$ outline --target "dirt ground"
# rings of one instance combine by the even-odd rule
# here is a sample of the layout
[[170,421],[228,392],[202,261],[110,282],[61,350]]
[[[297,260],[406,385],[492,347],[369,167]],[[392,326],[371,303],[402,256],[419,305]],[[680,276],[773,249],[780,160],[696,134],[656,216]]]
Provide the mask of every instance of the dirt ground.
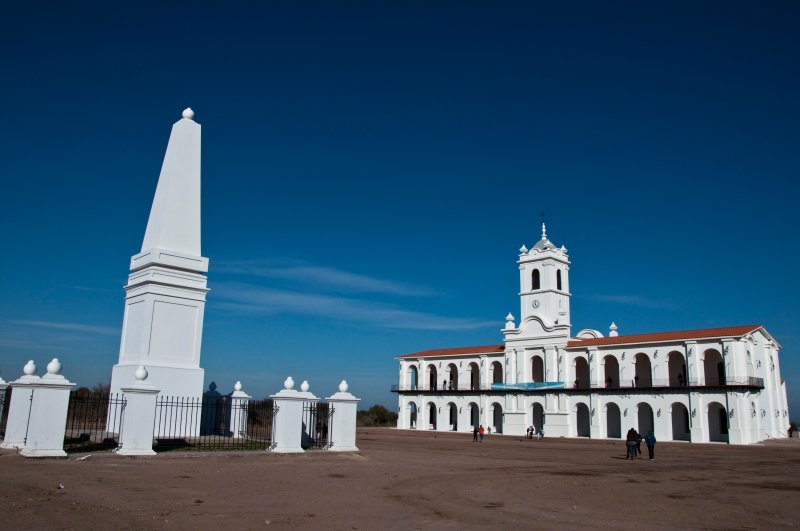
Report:
[[11,452],[0,453],[0,526],[4,529],[288,529],[446,529],[557,528],[640,529],[644,528],[767,529],[800,526],[800,439],[777,441],[747,447],[658,442],[655,460],[625,460],[623,442],[555,439],[533,441],[518,437],[490,435],[484,443],[472,443],[471,435],[359,428],[357,442],[360,454],[340,454],[321,451],[299,455],[280,455],[259,453],[166,453],[150,458],[127,458],[108,453],[93,454],[87,459],[26,459]]

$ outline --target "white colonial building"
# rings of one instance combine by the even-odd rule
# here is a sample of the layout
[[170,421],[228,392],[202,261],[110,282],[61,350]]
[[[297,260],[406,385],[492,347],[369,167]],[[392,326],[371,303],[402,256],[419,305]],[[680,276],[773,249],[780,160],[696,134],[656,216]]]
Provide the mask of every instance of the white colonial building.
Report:
[[760,324],[621,336],[613,322],[607,338],[597,330],[583,330],[573,337],[571,331],[568,251],[549,242],[543,224],[542,237],[530,251],[524,245],[519,252],[520,288],[520,323],[517,327],[511,314],[507,315],[503,345],[431,350],[400,356],[399,385],[393,388],[399,396],[399,428],[467,432],[477,425],[491,426],[494,433],[524,435],[528,426],[543,427],[547,437],[622,438],[631,426],[644,434],[653,429],[657,439],[744,444],[787,436],[789,422],[785,383],[780,378],[779,345]]

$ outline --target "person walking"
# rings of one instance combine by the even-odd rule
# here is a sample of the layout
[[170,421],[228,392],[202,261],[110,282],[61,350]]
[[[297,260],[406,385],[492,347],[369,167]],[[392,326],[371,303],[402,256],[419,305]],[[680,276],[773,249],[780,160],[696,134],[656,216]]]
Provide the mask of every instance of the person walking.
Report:
[[539,430],[538,435],[538,439],[540,440],[544,437],[545,433],[544,431],[544,427],[542,426]]
[[473,442],[477,442],[478,441],[478,437],[479,431],[478,427],[474,426],[473,429]]
[[487,435],[491,435],[492,431],[492,427],[490,426],[488,426],[487,429]]
[[630,428],[626,435],[626,447],[627,451],[626,455],[626,459],[634,459],[636,454],[635,446],[636,446],[638,435],[636,431],[632,428]]
[[484,433],[485,433],[484,429],[482,425],[480,425],[479,430],[479,442],[483,443]]
[[640,433],[636,433],[637,438],[636,445],[636,451],[637,457],[642,455],[641,447],[641,444],[643,439]]
[[649,460],[654,460],[654,447],[656,443],[656,439],[651,429],[645,438],[645,442],[647,447],[649,456]]

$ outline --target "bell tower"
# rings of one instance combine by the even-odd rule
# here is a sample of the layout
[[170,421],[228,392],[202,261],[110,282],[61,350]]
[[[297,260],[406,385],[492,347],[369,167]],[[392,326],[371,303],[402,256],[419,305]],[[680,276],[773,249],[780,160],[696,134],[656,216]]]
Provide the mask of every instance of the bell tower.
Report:
[[532,327],[538,329],[540,335],[563,335],[565,328],[568,338],[570,324],[569,261],[566,248],[562,245],[559,249],[547,238],[546,227],[542,222],[542,235],[540,240],[529,250],[523,245],[520,251],[518,263],[520,272],[520,328],[522,332],[527,328],[526,323],[537,322],[538,326]]

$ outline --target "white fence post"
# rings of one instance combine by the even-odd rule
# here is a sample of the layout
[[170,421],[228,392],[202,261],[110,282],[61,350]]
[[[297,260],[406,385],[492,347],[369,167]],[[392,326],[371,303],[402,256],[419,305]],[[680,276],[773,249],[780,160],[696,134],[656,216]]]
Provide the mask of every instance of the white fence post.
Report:
[[343,380],[339,386],[339,392],[331,396],[326,399],[334,410],[332,418],[331,435],[331,443],[330,451],[356,451],[360,450],[356,446],[356,425],[357,405],[360,400],[348,392],[348,386],[347,382]]
[[234,391],[231,395],[229,407],[230,407],[228,422],[228,432],[234,438],[241,438],[247,436],[248,406],[249,401],[252,397],[243,392],[241,382],[237,381],[234,387]]
[[136,381],[125,387],[121,387],[126,402],[121,427],[119,439],[120,447],[116,454],[127,456],[151,456],[156,454],[153,449],[154,426],[157,394],[161,392],[150,383],[145,381],[149,374],[144,366],[139,366],[135,372]]
[[47,366],[47,374],[32,384],[33,392],[31,399],[30,416],[24,448],[20,452],[24,457],[64,457],[68,454],[63,450],[70,391],[76,385],[70,382],[60,374],[62,366],[58,359],[53,359]]
[[284,389],[271,397],[274,403],[275,411],[275,418],[273,438],[274,449],[272,451],[278,453],[302,453],[302,423],[303,405],[306,400],[305,394],[294,389],[294,380],[289,376],[284,383]]
[[30,413],[31,399],[33,391],[31,384],[37,381],[41,378],[35,375],[36,371],[36,365],[31,359],[24,367],[22,377],[10,383],[12,390],[7,421],[5,438],[0,444],[0,448],[8,449],[24,447]]

